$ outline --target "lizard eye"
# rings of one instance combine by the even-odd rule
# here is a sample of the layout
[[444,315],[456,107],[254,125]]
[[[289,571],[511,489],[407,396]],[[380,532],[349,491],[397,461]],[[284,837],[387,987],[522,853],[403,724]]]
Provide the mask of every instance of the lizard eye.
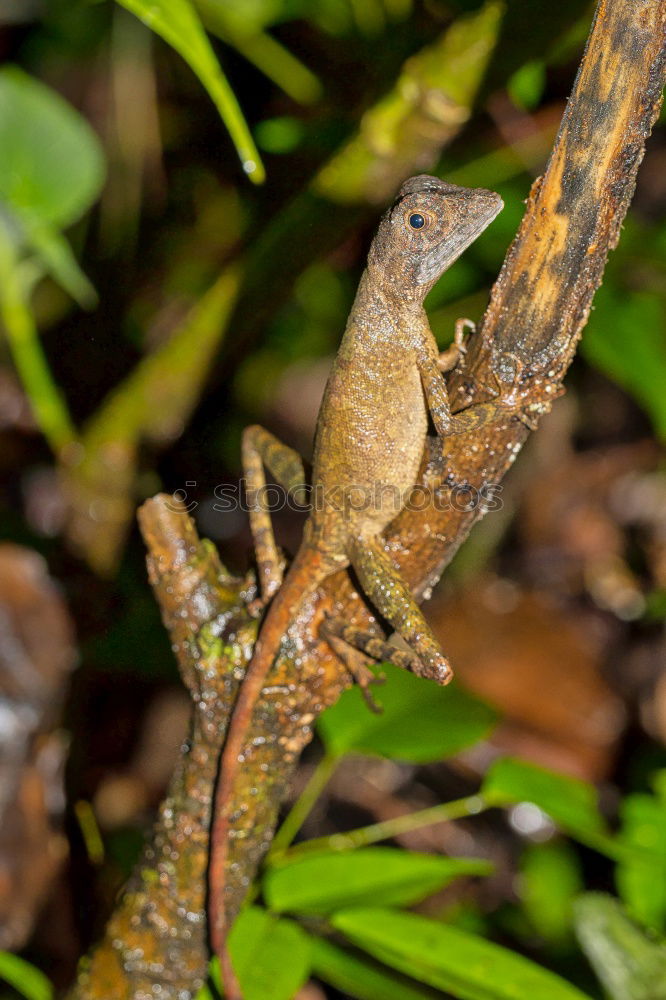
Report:
[[415,230],[420,230],[426,227],[427,221],[423,214],[417,213],[411,213],[408,218],[408,223],[411,228]]

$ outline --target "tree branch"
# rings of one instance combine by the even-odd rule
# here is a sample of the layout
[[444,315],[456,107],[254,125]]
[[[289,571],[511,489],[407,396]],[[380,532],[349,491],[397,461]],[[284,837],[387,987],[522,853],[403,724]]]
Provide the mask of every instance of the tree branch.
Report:
[[206,979],[208,958],[205,913],[206,878],[210,808],[220,749],[235,692],[254,643],[257,626],[245,610],[243,582],[228,576],[212,543],[199,540],[188,514],[164,495],[145,502],[138,516],[149,552],[149,575],[177,658],[181,676],[193,700],[192,726],[165,800],[161,805],[154,830],[109,922],[103,939],[81,963],[77,980],[69,995],[70,1000],[121,1000],[154,995],[153,986],[162,986],[161,998],[193,996]]
[[[586,51],[545,175],[533,186],[521,228],[508,253],[480,331],[469,351],[466,370],[450,379],[456,408],[495,396],[498,382],[515,394],[531,421],[547,410],[572,359],[609,251],[615,246],[650,130],[659,110],[664,77],[666,0],[600,0]],[[163,496],[145,504],[140,517],[150,553],[150,573],[195,707],[191,750],[183,756],[170,798],[161,810],[154,842],[128,888],[102,942],[89,961],[72,997],[134,997],[149,983],[162,983],[164,998],[195,989],[205,970],[203,899],[211,791],[229,705],[239,671],[251,648],[252,623],[241,606],[242,584],[228,578],[211,549],[199,541],[185,513],[168,513]],[[339,659],[316,635],[324,612],[332,611],[359,625],[377,627],[368,609],[343,573],[331,577],[293,622],[253,720],[234,794],[227,901],[228,919],[234,917],[270,841],[278,811],[302,748],[312,737],[312,723],[350,681]],[[462,485],[477,491],[499,483],[529,434],[525,423],[506,412],[478,436],[453,436],[442,454],[439,442],[430,439],[418,481],[423,488],[450,491]],[[402,511],[387,533],[387,546],[415,592],[424,598],[483,511],[479,505],[463,511],[451,508]]]

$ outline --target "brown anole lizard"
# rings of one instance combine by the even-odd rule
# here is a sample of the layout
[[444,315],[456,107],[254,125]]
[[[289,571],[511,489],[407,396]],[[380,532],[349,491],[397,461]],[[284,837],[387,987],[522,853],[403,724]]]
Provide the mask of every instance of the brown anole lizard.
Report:
[[423,306],[425,296],[441,275],[493,220],[503,206],[500,196],[487,190],[457,187],[425,174],[408,180],[380,222],[326,389],[317,422],[312,479],[314,502],[299,551],[282,583],[282,565],[268,513],[256,499],[265,483],[264,466],[285,489],[298,492],[306,481],[301,457],[259,426],[248,427],[243,435],[242,454],[263,604],[271,601],[235,705],[224,747],[212,818],[209,915],[212,944],[227,967],[230,997],[239,996],[225,951],[226,928],[224,893],[233,788],[253,712],[288,627],[303,603],[328,575],[351,565],[367,598],[409,648],[392,647],[372,633],[329,618],[323,633],[339,646],[340,640],[377,659],[388,659],[444,685],[452,676],[449,663],[383,544],[382,531],[404,506],[414,485],[424,448],[429,414],[440,438],[478,428],[494,416],[503,399],[478,404],[452,415],[443,374],[459,357],[462,329],[458,327],[457,348],[440,356]]

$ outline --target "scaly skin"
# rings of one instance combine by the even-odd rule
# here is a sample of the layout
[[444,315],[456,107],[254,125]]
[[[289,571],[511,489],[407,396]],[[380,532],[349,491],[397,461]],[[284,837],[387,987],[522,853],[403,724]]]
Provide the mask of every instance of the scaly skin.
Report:
[[[210,876],[210,923],[213,946],[222,959],[227,997],[241,997],[225,951],[226,925],[223,894],[234,783],[252,714],[287,628],[303,602],[329,574],[352,564],[368,598],[413,651],[399,656],[417,673],[445,684],[452,676],[449,664],[383,546],[380,533],[401,510],[414,484],[425,444],[429,412],[440,436],[471,430],[486,422],[495,406],[487,403],[451,416],[437,348],[423,305],[424,297],[447,268],[489,224],[503,207],[499,196],[486,190],[460,188],[425,175],[408,180],[379,225],[318,416],[312,479],[314,505],[304,532],[303,542],[280,589],[280,566],[268,515],[257,506],[251,513],[263,599],[278,591],[268,611],[240,692],[224,747],[213,816]],[[296,455],[259,428],[249,428],[244,439],[244,465],[252,490],[263,484],[263,462],[288,489],[302,482],[302,467]],[[385,651],[376,635],[360,636],[338,623],[334,634],[344,639],[346,634],[372,656]]]

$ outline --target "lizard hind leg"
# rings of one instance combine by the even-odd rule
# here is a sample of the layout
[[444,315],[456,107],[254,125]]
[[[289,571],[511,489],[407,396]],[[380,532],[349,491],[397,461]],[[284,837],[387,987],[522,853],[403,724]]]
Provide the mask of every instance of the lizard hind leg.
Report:
[[[398,665],[406,667],[419,676],[430,678],[441,684],[449,683],[453,675],[449,663],[403,578],[385,550],[380,536],[351,540],[349,555],[364,592],[383,617],[388,621],[412,650],[412,655],[405,656],[404,651],[390,647],[390,655],[385,657]],[[370,643],[362,647],[371,653]],[[372,641],[377,642],[377,637],[372,635]],[[384,644],[384,653],[388,644]]]
[[281,585],[284,568],[284,561],[276,543],[266,495],[267,491],[264,467],[266,467],[277,482],[299,505],[305,501],[305,473],[302,459],[297,453],[259,425],[251,425],[243,431],[241,456],[245,480],[251,530],[254,542],[259,577],[260,599],[252,607],[257,611],[267,604]]

